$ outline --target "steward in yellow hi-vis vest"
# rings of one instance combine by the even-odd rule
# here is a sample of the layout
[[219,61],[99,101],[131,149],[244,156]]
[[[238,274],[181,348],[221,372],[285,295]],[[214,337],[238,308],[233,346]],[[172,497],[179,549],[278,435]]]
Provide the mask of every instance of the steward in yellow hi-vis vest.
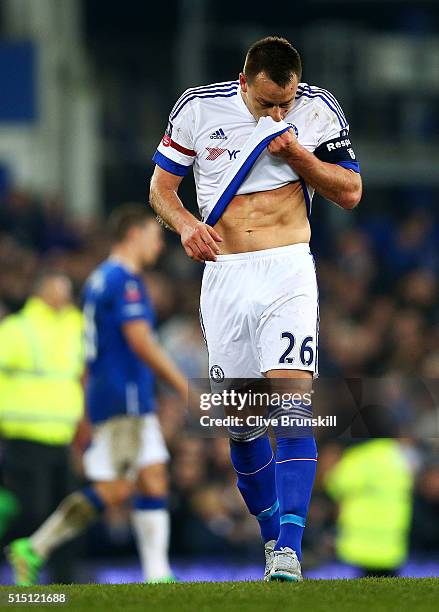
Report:
[[336,552],[340,560],[362,568],[370,575],[384,575],[393,573],[405,562],[408,551],[408,538],[412,506],[411,498],[413,483],[413,473],[397,439],[382,438],[367,441],[354,446],[346,450],[341,459],[329,473],[326,479],[327,492],[339,503],[338,532],[336,543]]
[[[82,339],[82,320],[80,311],[70,303],[58,305],[49,298],[49,304],[44,294],[32,296],[19,313],[6,317],[0,324],[0,435],[5,438],[24,439],[51,445],[65,445],[71,442],[83,413],[83,395],[80,380],[83,370]],[[53,284],[58,279],[52,278]]]
[[[74,490],[77,484],[71,465],[70,446],[83,412],[83,394],[80,380],[83,370],[82,329],[82,314],[71,302],[71,283],[68,277],[57,272],[47,272],[40,275],[36,281],[32,295],[18,313],[6,317],[0,323],[0,433],[2,452],[2,468],[4,483],[17,499],[20,511],[9,526],[4,538],[5,543],[27,536],[50,514],[63,498]],[[67,546],[59,551],[59,555],[50,569],[52,581],[59,583],[71,583],[74,579],[74,565],[78,551]]]

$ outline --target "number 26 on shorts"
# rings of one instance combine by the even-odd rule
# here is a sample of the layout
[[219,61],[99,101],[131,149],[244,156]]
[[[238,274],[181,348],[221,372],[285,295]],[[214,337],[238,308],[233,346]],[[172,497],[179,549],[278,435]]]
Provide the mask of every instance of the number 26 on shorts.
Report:
[[[314,350],[312,346],[314,340],[313,336],[306,336],[303,340],[300,346],[299,355],[300,360],[303,366],[311,366],[314,360]],[[295,356],[291,356],[296,345],[296,338],[292,333],[285,331],[281,333],[281,339],[286,339],[288,342],[288,346],[279,359],[279,363],[293,364],[295,360]]]

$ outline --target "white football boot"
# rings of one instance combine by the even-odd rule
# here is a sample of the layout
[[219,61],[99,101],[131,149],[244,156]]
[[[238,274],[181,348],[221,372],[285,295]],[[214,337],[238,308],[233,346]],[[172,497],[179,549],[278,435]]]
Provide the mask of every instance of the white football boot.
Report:
[[271,571],[267,580],[274,581],[282,581],[299,582],[303,580],[300,563],[294,550],[288,547],[280,547],[282,549],[273,551],[273,558]]
[[265,551],[265,565],[264,576],[263,581],[270,581],[270,575],[273,563],[274,555],[274,547],[276,543],[276,540],[271,540],[266,542],[264,547]]

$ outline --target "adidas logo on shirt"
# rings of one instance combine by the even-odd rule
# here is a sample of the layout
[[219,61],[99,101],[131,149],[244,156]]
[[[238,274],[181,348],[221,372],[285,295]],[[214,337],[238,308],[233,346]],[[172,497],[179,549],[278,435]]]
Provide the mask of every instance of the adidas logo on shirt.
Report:
[[210,138],[211,139],[220,139],[224,140],[228,138],[225,134],[222,128],[219,129],[211,133]]

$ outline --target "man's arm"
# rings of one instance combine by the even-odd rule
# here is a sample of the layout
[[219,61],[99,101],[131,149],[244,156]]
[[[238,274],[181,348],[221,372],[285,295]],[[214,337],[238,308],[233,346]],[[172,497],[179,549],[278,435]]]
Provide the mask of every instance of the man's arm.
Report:
[[223,241],[220,235],[212,228],[194,217],[189,211],[185,209],[178,195],[178,189],[183,177],[175,175],[156,165],[151,181],[150,196],[150,204],[158,216],[174,231],[180,235],[182,244],[187,255],[198,262],[215,261],[220,249],[216,243]]
[[142,319],[124,322],[122,329],[124,336],[133,352],[163,380],[178,392],[180,396],[187,399],[188,389],[188,383],[186,379],[155,339],[150,327],[146,321]]
[[172,174],[156,165],[151,181],[150,190],[150,204],[160,219],[173,231],[180,233],[178,229],[185,220],[188,222],[197,220],[183,206],[182,202],[178,195],[178,189],[184,177]]
[[314,155],[298,143],[292,129],[272,140],[268,146],[268,150],[272,154],[283,158],[296,172],[300,176],[322,196],[334,202],[346,210],[351,210],[359,203],[362,193],[362,186],[361,177],[358,173],[338,165],[321,161]]

